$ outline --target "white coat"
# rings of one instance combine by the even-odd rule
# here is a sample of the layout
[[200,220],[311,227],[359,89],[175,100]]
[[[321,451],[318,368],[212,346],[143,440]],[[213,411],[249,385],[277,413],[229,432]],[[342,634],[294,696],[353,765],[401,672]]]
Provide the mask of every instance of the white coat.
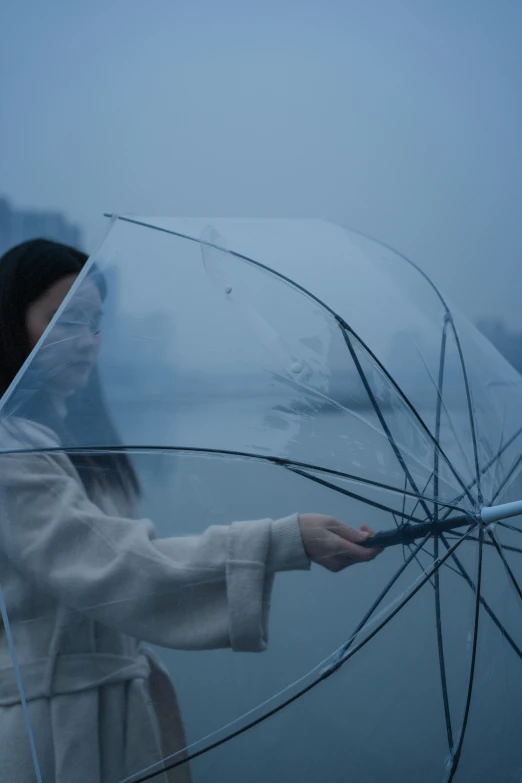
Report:
[[[241,652],[265,650],[271,590],[275,572],[309,567],[299,530],[297,515],[275,521],[268,519],[211,527],[201,536],[156,539],[152,522],[123,514],[123,504],[111,497],[90,501],[71,461],[63,452],[41,453],[0,454],[0,581],[7,624],[0,622],[0,782],[5,783],[35,783],[34,760],[36,756],[43,783],[116,783],[185,748],[182,718],[170,678],[144,643],[188,650],[230,647]],[[41,426],[21,419],[0,428],[0,449],[58,447],[55,434]],[[185,783],[191,779],[188,763],[153,778],[158,783]]]

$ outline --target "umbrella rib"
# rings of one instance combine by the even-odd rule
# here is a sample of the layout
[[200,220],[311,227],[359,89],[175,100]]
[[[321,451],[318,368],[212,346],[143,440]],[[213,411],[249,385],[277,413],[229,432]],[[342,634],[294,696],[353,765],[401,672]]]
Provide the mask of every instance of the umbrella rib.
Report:
[[[0,456],[23,454],[82,453],[88,451],[89,453],[123,451],[127,452],[140,451],[185,453],[229,457],[238,457],[263,462],[290,469],[294,467],[318,472],[391,492],[395,495],[407,496],[417,500],[422,499],[428,502],[433,502],[433,498],[427,496],[419,495],[414,492],[400,489],[384,483],[329,468],[314,465],[281,457],[234,450],[219,449],[203,447],[178,446],[126,445],[117,444],[112,446],[102,445],[91,445],[86,447],[68,446],[41,447],[25,449],[14,449],[6,451],[0,451]],[[462,508],[443,502],[438,503],[450,512],[463,512]]]
[[364,627],[375,611],[387,595],[393,586],[411,563],[416,558],[418,553],[430,537],[429,533],[420,543],[416,545],[415,550],[411,551],[410,555],[392,577],[375,600],[370,608],[363,617],[352,634],[349,640],[341,649],[336,659],[337,662],[343,658],[343,657],[353,644],[357,636]]
[[475,416],[466,364],[464,358],[460,338],[457,332],[449,307],[447,311],[457,347],[464,379],[470,422],[476,474],[476,483],[479,505],[482,505],[483,499],[481,485],[481,476],[478,452],[476,427]]
[[504,444],[499,450],[496,455],[489,460],[484,467],[481,472],[483,474],[493,466],[496,462],[502,455],[513,443],[522,433],[522,427],[520,427]]
[[482,542],[484,535],[484,530],[481,526],[479,529],[479,549],[477,569],[477,584],[474,617],[474,623],[472,647],[468,685],[463,719],[461,725],[456,749],[451,752],[451,767],[446,778],[446,783],[451,783],[456,773],[462,750],[467,728],[471,702],[476,664],[479,621],[482,577],[482,561],[483,557]]
[[[439,369],[437,383],[437,401],[436,408],[435,439],[439,444],[440,436],[440,430],[442,406],[442,391],[444,376],[447,335],[447,325],[448,321],[445,315],[441,342],[441,346],[439,362]],[[434,498],[437,502],[439,491],[439,458],[438,449],[434,448],[434,467],[433,471],[434,489]],[[435,519],[438,519],[438,506],[435,504],[434,511]]]
[[[519,455],[514,461],[511,467],[507,473],[498,489],[495,493],[492,499],[493,504],[497,499],[521,463],[521,458]],[[522,428],[520,428],[505,444],[504,446],[488,464],[487,469],[493,464],[494,460],[499,459],[502,455],[522,433]]]
[[[321,472],[387,490],[395,494],[402,494],[403,491],[380,483],[342,473],[338,471],[308,465],[279,457],[264,455],[251,454],[245,452],[221,450],[198,447],[140,446],[92,446],[88,448],[90,453],[118,451],[131,451],[182,452],[248,458],[284,467],[289,470],[322,485],[390,513],[400,515],[398,511],[382,504],[377,503],[310,474],[296,466],[304,466],[310,470]],[[0,453],[6,455],[16,454],[63,453],[71,453],[84,452],[86,448],[74,447],[67,448],[61,447],[21,449]],[[377,542],[377,538],[366,541],[362,546],[388,546],[402,542],[389,538],[390,531],[381,531],[378,535],[383,535],[382,543]],[[426,527],[429,523],[408,514],[407,518],[414,521],[421,531],[415,534],[413,538],[420,538],[424,532],[435,533],[439,531],[434,527],[431,531]],[[470,515],[467,513],[450,521],[445,529],[450,530],[454,527],[463,526],[469,523]],[[398,527],[404,537],[409,537],[415,530],[415,525],[406,524]],[[445,503],[438,504],[451,510],[462,511],[457,507],[450,507]],[[408,492],[408,496],[419,498],[415,493]],[[427,530],[422,530],[421,526],[425,526]],[[433,503],[433,498],[428,500]]]
[[[420,569],[422,573],[427,573],[417,553],[414,558]],[[421,551],[432,559],[432,555],[423,547],[422,547]],[[402,544],[403,547],[407,546],[411,553],[412,543]],[[430,578],[430,583],[433,588],[435,587],[434,583]]]
[[494,504],[508,483],[511,479],[518,468],[522,463],[522,455],[520,455],[514,462],[512,466],[504,478],[498,489],[495,493],[492,499],[492,504]]
[[[403,542],[402,546],[403,552],[403,556],[404,560],[406,559],[405,548],[407,546],[411,554],[412,549],[412,545],[408,543],[406,546]],[[417,554],[416,553],[415,559],[423,573],[425,572],[424,566],[422,564]],[[423,495],[425,491],[431,480],[434,475],[432,471],[423,489]],[[408,519],[412,519],[419,504],[419,500],[417,500],[414,507],[411,512],[411,517]],[[421,545],[421,551],[428,555],[431,559],[432,555]],[[403,512],[405,509],[405,501],[407,497],[403,496]],[[405,490],[407,483],[407,479],[405,475]],[[434,500],[434,504],[436,507],[436,500]]]
[[[444,569],[451,571],[461,578],[461,575],[455,568],[447,563],[444,563]],[[429,551],[423,545],[419,551],[426,555],[431,560],[433,560],[433,553]],[[419,566],[422,572],[425,574],[426,570],[420,559],[418,554],[414,557]],[[404,551],[407,547],[411,554],[412,548],[412,543],[402,543],[401,545]],[[467,540],[472,541],[477,541],[479,540],[470,536],[467,536]],[[431,533],[428,535],[439,535],[436,533]],[[432,586],[434,587],[434,585],[431,581]],[[460,539],[463,536],[459,536]],[[403,556],[405,559],[405,554]]]
[[[414,342],[422,362],[431,381],[437,392],[437,410],[441,405],[446,414],[453,438],[458,447],[460,454],[468,469],[472,473],[473,471],[463,447],[449,411],[442,398],[441,389],[442,389],[441,368],[443,366],[447,337],[447,327],[448,319],[445,314],[442,341],[441,354],[441,358],[439,366],[439,385],[437,386],[426,361],[423,356],[416,342]],[[436,427],[435,438],[440,445],[440,426]],[[437,414],[440,423],[440,410]]]
[[458,351],[464,378],[473,441],[476,473],[476,483],[479,496],[479,505],[483,504],[480,480],[480,468],[478,458],[478,452],[476,438],[476,432],[474,410],[473,410],[469,380],[460,341],[449,306],[438,288],[426,273],[416,264],[402,254],[398,254],[407,263],[419,273],[426,281],[438,297],[450,321]]
[[[502,423],[501,434],[500,439],[499,450],[501,450],[504,439],[505,428],[506,422],[506,401],[504,400]],[[496,487],[498,478],[499,468],[501,464],[501,459],[499,458],[496,462],[495,467],[495,471],[493,479],[493,490]]]
[[[522,549],[508,545],[502,544],[502,549],[506,551],[517,552],[515,553],[522,554]],[[451,536],[461,537],[457,531],[452,531],[450,534],[446,533],[446,538],[451,538]],[[483,545],[486,546],[494,546],[493,542],[484,540]],[[480,540],[472,536],[467,539],[470,541],[477,542]]]
[[[402,510],[403,514],[405,513],[406,503],[406,496],[403,492],[402,505]],[[404,562],[406,562],[406,551],[405,546],[406,545],[402,544],[402,553]],[[406,492],[407,486],[407,480],[405,475],[404,480],[404,489]],[[417,502],[412,511],[412,515],[415,513],[417,506]],[[399,526],[394,516],[397,527]],[[424,490],[425,492],[427,484],[426,484]],[[428,482],[429,485],[429,479]]]
[[[404,480],[404,490],[402,500],[402,511],[404,516],[406,504],[406,493],[405,495],[407,488],[407,479],[405,475]],[[424,488],[423,493],[425,492],[430,480],[429,478],[428,481]],[[416,504],[412,512],[412,514],[414,514],[417,506],[417,504]]]
[[[439,667],[448,745],[450,753],[453,747],[453,734],[448,692],[442,629],[442,624],[440,594],[440,573],[438,569],[434,575],[435,612]],[[442,334],[438,376],[437,381],[437,394],[435,436],[436,441],[440,442],[440,432],[442,405],[442,390],[443,386],[446,352],[448,318],[445,314]],[[434,448],[434,467],[433,471],[434,481],[434,519],[438,522],[438,507],[437,503],[439,492],[439,458],[438,449]],[[439,536],[435,534],[433,557],[435,562],[439,556]]]
[[518,594],[520,599],[522,600],[522,590],[502,550],[503,546],[497,541],[496,537],[492,531],[488,527],[487,531],[489,536],[499,555],[510,578]]
[[[518,646],[506,629],[489,606],[485,599],[481,595],[480,599],[480,603],[498,629],[505,638],[519,658],[522,660],[522,651]],[[473,581],[456,555],[453,555],[452,558],[455,562],[463,579],[467,582],[474,594],[476,594],[476,588]],[[444,535],[441,535],[441,539],[446,548],[449,546]],[[463,542],[464,538],[459,539]]]
[[[424,493],[434,475],[433,471],[429,477],[424,487],[422,495],[427,499]],[[420,502],[418,498],[413,509],[412,510],[411,514],[413,515],[415,512]],[[431,499],[435,504],[445,506],[445,504],[443,503],[439,503],[434,498]],[[407,482],[405,480],[405,486]]]
[[334,315],[345,335],[347,333],[354,337],[370,357],[392,386],[406,406],[418,421],[424,432],[432,443],[438,448],[440,454],[444,459],[454,477],[460,485],[468,499],[474,504],[475,502],[473,497],[469,492],[465,482],[460,476],[440,445],[414,406],[395,380],[365,342],[361,338],[341,317],[334,313]]
[[[356,353],[347,330],[343,328],[342,331],[345,342],[370,401],[385,433],[389,441],[393,451],[413,490],[419,495],[419,490],[406,464],[403,456],[392,434],[362,367],[359,358]],[[432,515],[426,503],[421,500],[421,504],[428,518],[432,520]]]
[[[522,433],[522,427],[515,432],[498,452],[495,456],[491,458],[481,470],[481,475],[484,476],[487,472],[514,442]],[[504,479],[501,485],[493,497],[490,503],[494,504],[513,474],[522,462],[522,456],[517,457],[508,473]],[[454,498],[453,503],[459,503],[467,493],[464,492]],[[476,484],[476,480],[474,479],[467,484],[468,493],[473,489]]]
[[[435,292],[446,312],[450,316],[454,335],[461,358],[461,362],[463,363],[460,341],[448,306],[444,298],[438,288],[424,271],[419,266],[402,254],[398,253],[401,258],[418,272],[426,281]],[[478,472],[477,477],[465,489],[465,493],[469,497],[469,492],[476,484],[480,487],[480,476],[485,474],[496,461],[522,433],[522,428],[521,426],[506,443],[502,449]],[[507,482],[522,460],[522,458],[518,458],[502,485],[493,498],[492,503],[494,503]],[[467,383],[467,372],[464,364],[463,371],[465,378],[467,392],[469,395],[469,386]],[[476,435],[474,427],[474,417],[471,415],[472,434]],[[464,497],[461,494],[454,502],[458,503]],[[471,402],[468,396],[468,404]],[[389,251],[393,249],[388,247]]]
[[[266,713],[253,720],[224,737],[197,751],[169,764],[165,764],[166,759],[158,763],[163,765],[160,769],[133,780],[133,783],[145,783],[165,771],[176,768],[217,748],[232,740],[277,714],[309,692],[340,668],[386,626],[409,602],[432,576],[434,571],[455,553],[455,550],[465,541],[465,537],[458,540],[433,567],[415,586],[397,607],[378,624],[369,635],[356,646],[349,651],[353,638],[345,646],[347,653],[332,666],[323,671],[310,683]],[[406,563],[399,571],[388,587],[388,591],[400,573],[404,571]],[[379,603],[386,594],[384,590],[379,597]],[[428,537],[418,546],[424,544]],[[371,613],[366,615],[367,619],[375,609]],[[410,557],[409,563],[414,557]],[[359,631],[354,632],[355,636]]]
[[[300,469],[289,466],[284,466],[291,472],[306,478],[314,482],[347,496],[371,506],[394,515],[403,516],[401,512],[385,505],[377,502],[339,486],[317,476],[312,475]],[[424,520],[413,518],[413,521],[420,524]],[[404,517],[411,519],[410,514],[405,514]]]
[[[440,605],[440,578],[439,569],[434,573],[435,587],[436,627],[439,664],[443,701],[444,711],[449,751],[453,749],[453,735],[447,683],[445,660],[442,632],[441,603]],[[433,557],[435,561],[439,558],[439,535],[434,535],[434,550]]]
[[[446,562],[444,565],[444,569],[451,571],[460,577],[460,573],[453,567]],[[418,554],[415,559],[421,569],[422,573],[426,573],[426,569],[420,560]],[[433,554],[428,551],[424,546],[420,551],[432,560],[433,560]],[[406,544],[402,544],[403,549],[407,548],[411,553],[412,549],[412,543],[408,543]],[[430,584],[434,587],[433,581],[431,579]],[[479,540],[471,538],[468,540]],[[432,533],[431,533],[428,535],[437,535]],[[404,553],[404,559],[406,556]]]
[[36,745],[23,684],[14,640],[3,592],[0,585],[0,625],[4,629],[8,650],[11,658],[16,685],[19,693],[22,715],[26,730],[29,744],[29,749],[35,775],[36,783],[42,783],[42,778]]

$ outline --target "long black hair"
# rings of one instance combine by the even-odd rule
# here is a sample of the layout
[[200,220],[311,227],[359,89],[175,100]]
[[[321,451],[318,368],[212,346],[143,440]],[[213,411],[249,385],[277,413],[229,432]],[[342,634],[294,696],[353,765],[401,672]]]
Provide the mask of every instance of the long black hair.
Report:
[[[27,308],[52,285],[67,276],[79,274],[87,261],[87,256],[75,248],[46,239],[34,239],[15,246],[0,258],[0,398],[5,393],[30,353],[31,348],[26,326]],[[108,413],[97,371],[94,369],[84,390],[77,392],[69,398],[66,419],[62,420],[44,393],[38,400],[38,420],[53,429],[64,447],[81,448],[88,445],[118,449],[119,438]],[[69,457],[75,466],[87,491],[91,496],[96,490],[107,488],[119,490],[129,501],[139,495],[139,484],[133,467],[127,455],[121,452],[89,454],[87,447],[85,452],[70,450]],[[93,277],[103,301],[106,295],[106,285],[102,274],[97,270]],[[95,411],[95,428],[90,416],[88,425],[82,410],[87,401],[90,409]],[[18,412],[29,418],[36,417],[30,405]]]

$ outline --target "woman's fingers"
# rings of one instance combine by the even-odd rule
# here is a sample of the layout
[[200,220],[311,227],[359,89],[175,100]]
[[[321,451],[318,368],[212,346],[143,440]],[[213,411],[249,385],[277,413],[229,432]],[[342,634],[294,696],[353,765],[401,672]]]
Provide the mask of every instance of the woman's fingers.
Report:
[[328,536],[324,541],[325,546],[323,555],[317,562],[332,571],[339,571],[351,565],[358,563],[371,561],[379,554],[381,550],[370,548],[364,548],[358,545],[357,541],[362,541],[367,539],[367,534],[361,537],[360,531],[349,529],[349,532],[342,530],[343,536],[337,532],[329,532]]
[[362,525],[360,530],[345,525],[334,518],[316,514],[302,514],[300,518],[300,524],[303,541],[307,553],[310,558],[327,569],[336,572],[356,563],[373,560],[383,550],[375,548],[366,548],[359,545],[375,534],[368,525]]
[[373,533],[368,529],[364,529],[363,525],[359,530],[348,526],[338,522],[336,526],[332,528],[332,532],[335,532],[338,536],[347,541],[349,541],[355,544],[361,543],[367,540]]

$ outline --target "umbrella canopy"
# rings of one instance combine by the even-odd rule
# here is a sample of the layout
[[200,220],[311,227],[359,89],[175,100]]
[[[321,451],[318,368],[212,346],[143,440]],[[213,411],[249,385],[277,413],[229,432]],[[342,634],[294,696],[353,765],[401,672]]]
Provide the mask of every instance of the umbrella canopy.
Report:
[[[52,429],[49,398],[65,398],[71,426],[60,431],[59,449],[79,461],[85,476],[118,470],[114,455],[126,454],[140,487],[139,514],[153,520],[159,538],[200,533],[210,525],[317,510],[353,525],[370,523],[386,551],[373,563],[335,575],[314,567],[309,574],[278,574],[272,598],[269,649],[261,655],[215,651],[156,650],[177,687],[187,737],[185,753],[166,760],[173,769],[190,764],[194,780],[264,781],[268,778],[309,781],[511,781],[522,773],[522,756],[517,734],[522,716],[521,532],[520,507],[496,508],[522,499],[522,378],[454,307],[418,267],[393,251],[358,234],[321,221],[114,218],[105,242],[89,262],[0,405],[4,425],[15,431],[28,419]],[[84,370],[77,346],[85,329],[101,333],[101,348],[96,370],[80,390],[77,380]],[[131,781],[154,779],[160,768],[132,769]],[[43,449],[22,430],[26,450]],[[4,625],[11,609],[6,599]]]

